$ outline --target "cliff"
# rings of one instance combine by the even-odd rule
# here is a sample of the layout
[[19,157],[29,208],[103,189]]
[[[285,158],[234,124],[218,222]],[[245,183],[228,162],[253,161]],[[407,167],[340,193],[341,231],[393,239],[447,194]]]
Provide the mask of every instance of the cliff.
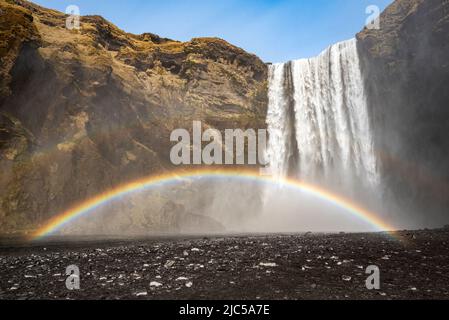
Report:
[[83,200],[124,182],[170,169],[169,152],[172,144],[169,139],[172,130],[178,128],[192,128],[192,120],[201,120],[204,126],[222,130],[226,128],[264,128],[267,104],[267,66],[258,58],[218,38],[201,38],[182,43],[149,33],[140,35],[126,33],[99,16],[82,16],[80,30],[70,30],[65,27],[67,15],[20,0],[0,0],[0,191],[0,231],[24,231],[35,227],[53,215]]
[[379,30],[364,30],[357,35],[363,70],[366,78],[373,125],[376,136],[377,152],[381,159],[384,181],[387,187],[385,196],[399,202],[398,204],[411,219],[417,219],[421,225],[437,225],[448,222],[447,209],[449,205],[449,56],[449,0],[397,0],[381,14]]

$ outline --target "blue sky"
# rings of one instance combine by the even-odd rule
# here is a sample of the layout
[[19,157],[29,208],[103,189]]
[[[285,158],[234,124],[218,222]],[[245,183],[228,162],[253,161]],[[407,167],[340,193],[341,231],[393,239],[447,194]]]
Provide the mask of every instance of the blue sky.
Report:
[[394,0],[125,0],[33,0],[37,4],[62,11],[69,5],[78,5],[82,15],[95,14],[101,15],[125,31],[138,34],[150,31],[161,36],[183,41],[187,41],[194,37],[213,36],[222,38],[260,57],[267,62],[278,62],[314,56],[333,43],[351,38],[362,29],[368,16],[365,11],[368,5],[376,5],[382,10]]

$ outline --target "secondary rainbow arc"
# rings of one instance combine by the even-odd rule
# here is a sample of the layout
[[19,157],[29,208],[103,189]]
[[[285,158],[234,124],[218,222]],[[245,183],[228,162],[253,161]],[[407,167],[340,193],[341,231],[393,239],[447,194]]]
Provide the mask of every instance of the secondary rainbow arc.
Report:
[[32,239],[35,240],[45,237],[54,233],[71,222],[82,216],[89,214],[99,207],[126,195],[132,193],[170,184],[178,183],[186,179],[201,178],[229,178],[244,179],[269,183],[274,183],[294,188],[309,193],[318,198],[326,201],[347,211],[374,226],[380,231],[392,231],[396,229],[382,220],[375,214],[348,200],[338,195],[332,193],[319,187],[296,180],[291,178],[279,179],[267,176],[262,176],[256,171],[228,170],[193,170],[189,171],[179,171],[158,175],[154,175],[121,185],[91,198],[55,216],[33,234]]

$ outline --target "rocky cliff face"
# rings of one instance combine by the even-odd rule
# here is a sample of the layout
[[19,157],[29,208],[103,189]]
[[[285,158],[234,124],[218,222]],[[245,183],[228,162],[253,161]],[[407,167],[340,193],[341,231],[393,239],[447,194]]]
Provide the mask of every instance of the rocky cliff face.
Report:
[[358,34],[359,46],[368,91],[377,143],[377,152],[382,161],[385,185],[389,187],[386,196],[399,201],[399,206],[405,209],[407,215],[416,214],[410,217],[425,225],[448,223],[449,193],[449,13],[449,0],[397,0],[385,10],[380,19],[380,30],[365,30]]
[[201,120],[205,128],[264,128],[267,103],[267,67],[260,59],[220,39],[212,38],[194,39],[185,43],[162,38],[152,34],[133,35],[124,32],[99,16],[81,16],[81,29],[68,30],[65,26],[66,16],[58,12],[45,9],[26,1],[16,0],[0,1],[0,231],[31,229],[55,214],[78,202],[126,181],[169,169],[170,133],[175,128],[192,128],[192,120]]

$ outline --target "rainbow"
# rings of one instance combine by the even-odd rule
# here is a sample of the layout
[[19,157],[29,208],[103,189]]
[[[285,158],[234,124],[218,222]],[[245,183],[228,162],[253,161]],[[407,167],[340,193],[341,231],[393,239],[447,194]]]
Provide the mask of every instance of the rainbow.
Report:
[[343,209],[372,225],[380,231],[392,231],[396,229],[383,221],[375,214],[344,198],[316,186],[299,181],[291,178],[279,179],[268,176],[261,176],[258,171],[242,170],[206,170],[176,171],[158,175],[154,175],[121,185],[87,200],[62,213],[57,215],[49,221],[32,235],[32,240],[41,239],[54,233],[75,220],[92,212],[96,209],[119,198],[132,193],[151,189],[167,185],[179,183],[187,179],[212,178],[231,178],[268,183],[274,183],[300,190]]

